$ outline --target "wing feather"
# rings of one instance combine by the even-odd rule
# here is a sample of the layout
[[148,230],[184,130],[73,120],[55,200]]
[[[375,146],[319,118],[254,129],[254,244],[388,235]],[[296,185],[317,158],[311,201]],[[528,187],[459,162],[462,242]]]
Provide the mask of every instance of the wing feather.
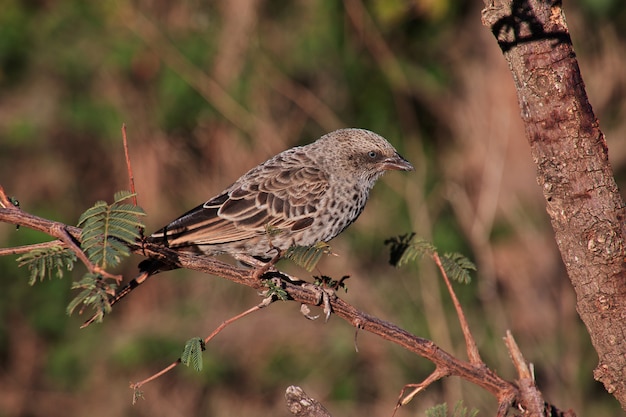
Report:
[[304,154],[291,155],[298,158],[275,158],[250,171],[222,193],[185,214],[151,236],[152,240],[164,241],[171,247],[192,247],[196,245],[220,245],[252,239],[267,234],[267,227],[290,232],[303,230],[311,226],[320,202],[328,188],[328,177],[322,170],[312,164]]

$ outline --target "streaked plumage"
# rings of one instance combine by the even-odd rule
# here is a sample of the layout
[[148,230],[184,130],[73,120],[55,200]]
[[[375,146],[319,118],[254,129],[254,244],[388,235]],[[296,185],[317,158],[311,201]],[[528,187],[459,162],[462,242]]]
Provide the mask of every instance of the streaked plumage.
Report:
[[[311,144],[286,150],[249,171],[221,193],[183,215],[149,237],[148,242],[162,244],[172,249],[215,255],[223,253],[269,259],[276,255],[275,247],[283,251],[294,245],[306,246],[331,240],[357,219],[364,208],[371,189],[379,177],[387,170],[413,170],[412,166],[381,136],[363,129],[342,129],[327,134]],[[140,264],[141,274],[120,290],[108,302],[113,305],[151,276],[171,267],[156,259],[148,259]],[[87,326],[100,316],[96,315],[82,325]]]
[[149,237],[149,241],[162,243],[171,248],[182,250],[197,251],[211,255],[223,253],[244,254],[261,258],[271,257],[273,247],[285,250],[294,244],[305,246],[332,239],[354,221],[362,211],[375,181],[387,170],[413,170],[412,166],[381,136],[363,129],[342,129],[327,134],[311,144],[286,150],[249,171],[221,193],[175,220]]

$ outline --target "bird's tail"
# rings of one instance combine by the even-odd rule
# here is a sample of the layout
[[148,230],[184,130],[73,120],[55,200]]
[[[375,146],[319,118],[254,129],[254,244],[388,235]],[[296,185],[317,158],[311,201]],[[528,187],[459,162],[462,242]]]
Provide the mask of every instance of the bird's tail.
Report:
[[[150,277],[164,270],[165,265],[160,261],[156,259],[146,259],[139,264],[140,273],[126,285],[118,290],[108,301],[110,306],[112,306],[117,303],[136,288],[145,282]],[[97,320],[100,314],[95,314],[93,316],[82,324],[80,328],[84,328]]]

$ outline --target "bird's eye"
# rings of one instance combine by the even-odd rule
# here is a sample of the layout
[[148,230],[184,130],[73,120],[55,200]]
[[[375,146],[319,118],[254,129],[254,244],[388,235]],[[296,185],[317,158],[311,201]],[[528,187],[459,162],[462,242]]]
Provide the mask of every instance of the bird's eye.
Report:
[[374,151],[370,151],[368,154],[369,158],[374,159],[378,156],[378,153]]

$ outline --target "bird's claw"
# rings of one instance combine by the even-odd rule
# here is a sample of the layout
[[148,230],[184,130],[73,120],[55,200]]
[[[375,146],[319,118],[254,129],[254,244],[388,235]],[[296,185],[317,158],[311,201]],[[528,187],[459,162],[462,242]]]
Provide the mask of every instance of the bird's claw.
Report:
[[311,310],[307,304],[301,304],[300,311],[302,315],[306,318],[310,320],[315,320],[319,318],[319,315],[315,315],[315,316],[310,315]]
[[[328,321],[332,312],[331,300],[337,299],[334,289],[322,287],[318,285],[306,283],[301,286],[309,289],[315,293],[316,297],[315,305],[322,305],[325,317],[325,321]],[[301,306],[301,311],[303,315],[308,318],[313,320],[318,318],[320,316],[312,316],[314,317],[308,315],[309,311],[307,306],[306,310]]]

